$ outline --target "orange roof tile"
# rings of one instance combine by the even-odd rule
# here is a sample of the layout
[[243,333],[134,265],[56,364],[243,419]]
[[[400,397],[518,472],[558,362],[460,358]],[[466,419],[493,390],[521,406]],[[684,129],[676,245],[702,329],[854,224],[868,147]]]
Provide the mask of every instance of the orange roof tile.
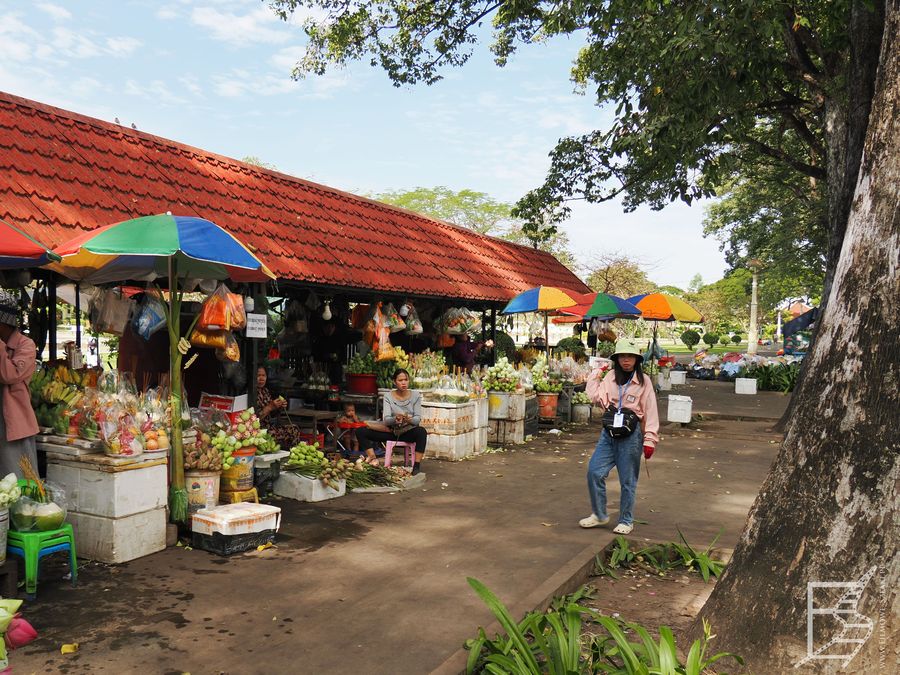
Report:
[[501,240],[385,204],[144,133],[0,92],[0,216],[46,244],[54,247],[82,231],[134,217],[164,212],[205,217],[227,229],[254,248],[280,279],[430,297],[505,302],[522,290],[539,285],[563,286],[582,293],[589,290],[573,273],[547,253]]

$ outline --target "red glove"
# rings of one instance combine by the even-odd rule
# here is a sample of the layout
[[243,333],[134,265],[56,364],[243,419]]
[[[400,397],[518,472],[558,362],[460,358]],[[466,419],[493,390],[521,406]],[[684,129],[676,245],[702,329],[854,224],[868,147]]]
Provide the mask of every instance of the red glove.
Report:
[[644,445],[643,448],[643,452],[645,459],[649,460],[652,456],[655,450],[654,446]]

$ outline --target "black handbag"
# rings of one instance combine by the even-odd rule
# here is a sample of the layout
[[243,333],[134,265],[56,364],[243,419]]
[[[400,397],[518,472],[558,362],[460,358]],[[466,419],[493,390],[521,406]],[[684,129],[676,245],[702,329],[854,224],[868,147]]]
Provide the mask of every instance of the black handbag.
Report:
[[[603,414],[602,419],[603,426],[612,438],[618,439],[630,436],[640,425],[640,420],[636,413],[628,408],[624,407],[620,410],[614,405],[610,405]],[[622,426],[614,426],[615,414],[622,413]]]

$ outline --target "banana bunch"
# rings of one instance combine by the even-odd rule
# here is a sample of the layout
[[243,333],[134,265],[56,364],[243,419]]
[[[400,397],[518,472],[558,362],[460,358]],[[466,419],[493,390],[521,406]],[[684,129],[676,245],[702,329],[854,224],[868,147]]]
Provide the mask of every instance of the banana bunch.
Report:
[[74,385],[68,384],[64,384],[56,379],[42,386],[40,393],[41,399],[51,404],[64,403],[71,407],[77,406],[80,402],[83,395]]

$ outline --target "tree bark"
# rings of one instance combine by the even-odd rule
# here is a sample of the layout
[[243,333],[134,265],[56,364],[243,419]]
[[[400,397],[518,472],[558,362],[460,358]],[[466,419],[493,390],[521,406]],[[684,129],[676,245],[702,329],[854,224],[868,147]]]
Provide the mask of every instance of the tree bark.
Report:
[[[874,567],[875,573],[862,592],[857,611],[874,621],[873,632],[843,672],[893,674],[900,652],[900,555],[900,450],[896,429],[900,390],[900,343],[897,338],[896,306],[900,272],[900,0],[887,0],[883,41],[867,133],[846,232],[816,340],[808,356],[807,381],[797,399],[784,442],[755,503],[730,564],[700,615],[712,623],[716,651],[726,649],[744,655],[752,672],[838,672],[845,663],[839,660],[811,660],[795,671],[793,667],[807,655],[807,583],[812,582],[854,582]],[[826,642],[827,632],[838,627],[818,623],[817,645]],[[700,633],[700,617],[692,630]]]
[[[824,287],[820,309],[827,303],[842,247],[855,188],[859,174],[860,164],[870,113],[884,27],[884,5],[877,2],[872,6],[858,0],[851,6],[850,19],[851,51],[846,70],[842,75],[847,81],[846,96],[833,95],[826,99],[825,108],[826,159],[828,192],[828,225],[829,239],[826,257]],[[790,418],[795,414],[795,402],[806,380],[806,364],[803,364],[795,387],[795,395],[775,429],[784,431]],[[814,346],[819,331],[813,329],[810,348]]]

